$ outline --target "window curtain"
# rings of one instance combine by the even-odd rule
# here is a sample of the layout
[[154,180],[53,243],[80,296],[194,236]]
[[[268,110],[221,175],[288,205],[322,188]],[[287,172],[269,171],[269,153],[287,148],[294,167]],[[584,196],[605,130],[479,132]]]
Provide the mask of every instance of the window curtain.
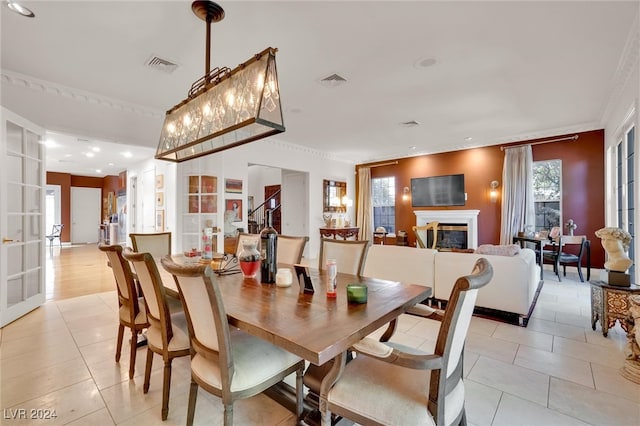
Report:
[[356,218],[356,224],[360,229],[359,239],[371,241],[373,240],[373,226],[372,211],[371,188],[371,171],[369,167],[362,167],[358,169],[358,200]]
[[502,179],[503,181],[500,244],[513,244],[513,238],[520,231],[527,231],[527,227],[535,228],[535,219],[533,189],[533,167],[532,150],[530,144],[506,149],[505,154]]

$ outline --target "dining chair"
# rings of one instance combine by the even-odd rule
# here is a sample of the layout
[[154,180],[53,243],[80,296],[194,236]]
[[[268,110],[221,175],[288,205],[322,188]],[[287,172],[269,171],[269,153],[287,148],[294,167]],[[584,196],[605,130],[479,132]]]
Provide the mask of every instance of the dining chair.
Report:
[[586,257],[587,277],[588,282],[590,279],[590,271],[591,267],[590,262],[590,242],[585,235],[580,236],[562,236],[562,246],[557,258],[557,265],[563,267],[563,276],[566,276],[566,269],[567,265],[575,265],[581,282],[584,282],[582,267],[583,258]]
[[135,252],[144,253],[150,253],[152,257],[157,259],[169,254],[171,254],[171,232],[163,232],[161,233],[130,233],[129,235]]
[[357,275],[361,274],[363,264],[367,249],[369,244],[369,240],[341,240],[322,238],[320,248],[318,269],[322,270],[326,270],[326,259],[337,259],[337,272]]
[[144,297],[147,315],[150,325],[147,331],[147,353],[143,391],[147,394],[150,384],[150,379],[154,353],[162,357],[164,364],[161,415],[163,421],[167,419],[169,408],[169,401],[171,381],[172,362],[174,358],[190,355],[190,344],[184,312],[171,314],[164,287],[154,259],[150,253],[140,253],[126,249],[123,255],[134,267]]
[[148,321],[143,299],[138,293],[137,287],[129,263],[122,255],[123,249],[121,245],[111,245],[99,244],[99,249],[106,253],[109,264],[113,272],[115,278],[118,297],[118,306],[119,322],[115,360],[119,362],[121,353],[124,331],[125,326],[131,330],[131,342],[129,366],[129,378],[132,379],[134,375],[138,336],[142,331],[150,326]]
[[[423,248],[427,248],[426,244],[427,240],[427,234],[428,230],[432,230],[433,234],[433,238],[432,249],[436,249],[437,241],[437,233],[439,222],[437,221],[433,221],[421,226],[413,226],[412,229],[414,233],[418,247]],[[423,231],[425,236],[424,241],[422,235]]]
[[293,265],[301,262],[305,245],[309,238],[305,236],[303,237],[282,235],[278,235],[277,242],[277,259],[278,263],[288,264]]
[[553,266],[553,271],[557,276],[559,281],[562,281],[559,271],[559,260],[561,251],[565,241],[563,240],[567,237],[560,235],[558,235],[550,239],[550,242],[546,243],[544,246],[551,245],[551,249],[546,249],[545,250],[543,246],[542,255],[542,264],[547,263],[551,263]]
[[243,249],[243,244],[248,241],[249,242],[255,243],[259,251],[260,249],[260,234],[238,233],[236,243],[236,249],[235,256],[238,257],[240,253]]
[[48,235],[44,236],[49,240],[50,244],[50,250],[52,247],[53,240],[57,239],[59,240],[60,248],[61,246],[61,232],[64,226],[63,224],[54,224],[52,228],[52,230]]
[[396,343],[382,343],[368,336],[353,346],[357,354],[353,360],[340,368],[323,382],[321,394],[322,425],[330,426],[331,412],[360,424],[409,425],[441,425],[466,424],[462,354],[478,291],[490,281],[493,275],[492,265],[484,258],[480,258],[476,262],[470,275],[458,278],[451,293],[438,334],[435,349],[433,354]]
[[193,425],[197,395],[199,387],[221,399],[224,406],[224,425],[233,425],[233,405],[236,400],[248,398],[260,393],[279,382],[292,373],[296,373],[296,415],[299,420],[302,414],[302,376],[305,363],[303,359],[269,342],[229,326],[222,296],[216,279],[211,278],[210,269],[204,270],[175,263],[169,255],[161,259],[164,268],[174,276],[185,311],[192,348],[191,371],[191,379],[187,416],[187,425]]

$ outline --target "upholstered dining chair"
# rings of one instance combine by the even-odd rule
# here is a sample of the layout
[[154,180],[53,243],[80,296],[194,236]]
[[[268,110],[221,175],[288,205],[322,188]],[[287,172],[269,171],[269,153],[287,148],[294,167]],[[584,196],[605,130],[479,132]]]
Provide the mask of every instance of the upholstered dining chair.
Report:
[[[586,256],[587,277],[587,281],[590,280],[590,271],[591,267],[590,262],[590,242],[585,235],[580,236],[562,236],[561,239],[562,243],[561,247],[558,247],[559,252],[554,252],[550,259],[555,261],[557,266],[563,266],[563,276],[566,276],[566,267],[569,265],[573,265],[577,267],[578,274],[581,282],[584,282],[582,267],[583,260]],[[560,279],[559,271],[556,272]]]
[[138,336],[142,331],[150,326],[147,317],[143,299],[138,293],[136,284],[129,264],[122,255],[123,249],[121,245],[110,245],[100,244],[99,249],[106,253],[109,264],[113,272],[115,278],[118,297],[119,313],[119,323],[115,361],[119,362],[120,358],[125,327],[131,329],[131,341],[129,367],[129,378],[132,379],[134,375]]
[[347,273],[357,275],[361,274],[363,264],[367,249],[369,244],[369,240],[339,240],[326,238],[322,238],[320,248],[318,269],[322,270],[326,269],[326,259],[337,259],[337,269],[338,273]]
[[[426,243],[427,241],[426,234],[428,230],[432,230],[433,234],[433,238],[432,249],[436,249],[437,241],[437,233],[439,222],[437,221],[433,221],[421,226],[413,226],[412,229],[416,238],[416,241],[419,248],[427,248]],[[425,237],[423,241],[422,234],[424,232]]]
[[295,372],[296,376],[296,412],[299,420],[302,413],[302,377],[304,366],[304,360],[275,345],[237,329],[229,326],[224,305],[217,281],[209,271],[175,263],[169,255],[161,259],[163,267],[173,275],[185,308],[192,348],[191,371],[192,378],[189,396],[187,416],[187,425],[193,424],[197,396],[199,387],[222,399],[224,407],[224,425],[233,425],[233,405],[236,400],[250,397],[262,392]]
[[129,236],[131,239],[133,250],[140,253],[150,253],[152,257],[158,259],[166,255],[171,254],[171,232],[164,232],[160,233],[130,233]]
[[462,353],[478,290],[489,282],[493,275],[492,265],[484,258],[479,258],[470,275],[458,278],[451,293],[439,331],[434,353],[428,354],[416,349],[393,343],[383,343],[367,337],[352,347],[357,353],[356,357],[323,382],[321,394],[322,425],[330,425],[331,412],[361,424],[406,425],[449,425],[466,423],[464,385],[462,374]]
[[298,264],[301,262],[305,245],[309,238],[305,236],[303,237],[283,235],[278,235],[277,242],[277,259],[278,263],[291,264]]
[[174,358],[190,355],[190,345],[185,316],[182,312],[171,314],[164,287],[154,259],[150,253],[140,253],[125,249],[124,258],[133,264],[144,297],[147,314],[150,326],[147,332],[147,353],[143,391],[147,394],[150,384],[150,378],[154,353],[161,356],[164,363],[162,401],[161,411],[162,421],[168,417],[171,379],[171,366]]

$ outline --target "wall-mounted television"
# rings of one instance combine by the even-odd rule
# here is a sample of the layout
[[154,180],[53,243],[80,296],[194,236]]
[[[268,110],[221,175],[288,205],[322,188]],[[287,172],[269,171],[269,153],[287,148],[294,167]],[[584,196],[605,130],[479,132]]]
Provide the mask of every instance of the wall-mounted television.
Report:
[[411,178],[411,189],[412,207],[457,206],[464,206],[466,199],[464,187],[464,174],[451,175],[415,178]]

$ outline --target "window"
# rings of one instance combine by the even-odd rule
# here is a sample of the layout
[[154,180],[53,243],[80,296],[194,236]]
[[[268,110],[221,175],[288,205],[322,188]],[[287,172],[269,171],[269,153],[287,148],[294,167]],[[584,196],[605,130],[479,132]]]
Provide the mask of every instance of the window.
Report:
[[[635,138],[635,129],[632,125],[620,138],[616,146],[616,178],[617,222],[618,227],[627,231],[632,235],[632,243],[629,248],[629,258],[635,261],[635,251],[633,242],[635,238],[634,225],[633,227],[635,213],[634,180],[635,148],[636,143]],[[629,270],[629,274],[633,277],[635,276],[635,262]]]
[[385,228],[388,233],[395,233],[395,177],[385,177],[383,178],[374,178],[371,180],[372,188],[372,196],[374,229],[381,226]]
[[548,230],[555,226],[560,226],[561,214],[561,208],[560,204],[561,196],[561,160],[550,160],[546,161],[538,161],[533,163],[533,177],[534,199],[535,212],[536,222],[535,231]]

